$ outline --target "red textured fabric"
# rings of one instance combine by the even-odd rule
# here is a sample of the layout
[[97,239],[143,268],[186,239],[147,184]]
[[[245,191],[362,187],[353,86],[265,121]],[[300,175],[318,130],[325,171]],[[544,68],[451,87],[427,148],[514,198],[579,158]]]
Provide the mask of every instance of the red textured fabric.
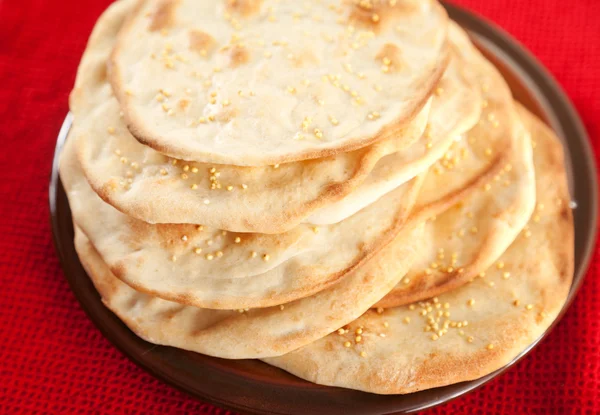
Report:
[[[79,1],[75,0],[0,0],[0,125],[2,149],[0,153],[0,400],[0,414],[74,413],[145,414],[199,413],[214,414],[228,412],[198,401],[162,383],[137,367],[105,340],[79,307],[64,278],[53,248],[48,218],[47,187],[56,135],[67,111],[67,96],[72,86],[77,65],[94,22],[110,0]],[[506,374],[476,392],[428,412],[432,414],[455,413],[483,414],[492,413],[599,413],[598,391],[600,386],[600,317],[598,283],[600,256],[597,250],[583,289],[567,315],[554,332],[539,348]],[[490,0],[461,0],[457,2],[495,21],[527,46],[550,70],[564,87],[583,117],[596,150],[600,148],[600,3],[596,0],[542,0],[516,1]]]

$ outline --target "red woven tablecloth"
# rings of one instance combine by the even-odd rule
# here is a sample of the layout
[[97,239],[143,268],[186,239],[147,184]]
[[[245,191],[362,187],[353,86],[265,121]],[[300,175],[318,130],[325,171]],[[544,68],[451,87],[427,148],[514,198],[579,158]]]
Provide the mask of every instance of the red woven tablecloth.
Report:
[[[73,83],[78,62],[93,24],[110,0],[79,1],[75,0],[0,0],[0,413],[80,413],[138,414],[205,413],[215,414],[227,412],[196,400],[160,382],[133,364],[104,338],[82,311],[67,284],[54,251],[48,217],[47,188],[56,136],[67,110],[67,97]],[[584,286],[565,318],[543,344],[508,373],[475,392],[429,412],[482,414],[487,413],[599,413],[598,391],[600,386],[600,330],[599,285],[600,254],[597,250]],[[527,46],[553,73],[572,99],[584,120],[596,150],[600,149],[600,0],[531,0],[527,1],[487,0],[462,0],[458,2],[496,22]]]

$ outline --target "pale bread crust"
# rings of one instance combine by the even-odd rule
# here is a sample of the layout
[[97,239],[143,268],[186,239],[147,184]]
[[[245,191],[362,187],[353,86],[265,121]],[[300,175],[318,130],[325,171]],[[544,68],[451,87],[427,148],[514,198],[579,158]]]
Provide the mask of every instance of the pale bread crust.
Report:
[[182,305],[164,300],[136,291],[115,277],[82,231],[76,226],[75,235],[75,245],[81,261],[101,296],[104,304],[120,318],[137,335],[153,343],[167,345],[223,358],[257,358],[284,354],[320,338],[358,317],[387,292],[405,273],[420,248],[422,227],[407,228],[400,232],[394,241],[378,253],[363,266],[350,273],[330,288],[309,297],[281,306],[243,311],[211,310]]
[[[470,195],[462,200],[458,205],[444,212],[433,212],[438,217],[426,225],[425,233],[428,249],[407,276],[406,283],[401,283],[375,306],[380,307],[393,307],[432,297],[456,288],[470,281],[488,268],[507,248],[525,225],[535,207],[535,181],[529,134],[518,118],[508,86],[500,74],[474,47],[465,42],[461,49],[463,53],[474,55],[468,60],[474,63],[473,68],[479,75],[480,85],[485,85],[487,91],[482,91],[486,104],[480,123],[470,133],[466,143],[473,148],[479,146],[479,152],[485,158],[485,149],[499,147],[493,143],[506,138],[509,142],[501,170],[495,172]],[[424,186],[424,191],[444,187],[445,183],[433,183]],[[452,40],[461,34],[452,24],[450,31]],[[450,258],[456,254],[455,262]]]
[[[432,340],[432,331],[426,332],[427,317],[419,314],[423,308],[417,304],[414,310],[404,306],[385,310],[381,315],[372,310],[348,326],[351,333],[358,325],[363,327],[362,344],[348,349],[343,346],[345,338],[335,333],[284,356],[264,360],[302,378],[319,384],[356,389],[379,394],[403,394],[480,378],[506,365],[550,326],[562,308],[572,283],[574,264],[574,229],[565,169],[562,146],[551,130],[520,106],[519,113],[537,145],[533,151],[538,199],[545,207],[537,221],[532,220],[529,225],[530,236],[520,235],[500,259],[504,265],[502,271],[493,266],[484,277],[438,297],[438,304],[449,304],[450,319],[459,322],[467,321],[469,325],[451,329],[436,341]],[[511,278],[504,280],[501,274],[507,270],[511,271]],[[422,303],[425,310],[429,305],[436,311],[435,302]],[[377,337],[377,331],[386,334],[385,338]],[[382,325],[388,321],[388,329]],[[365,357],[360,356],[361,351],[366,353]]]
[[[445,34],[448,19],[444,8],[434,0],[421,4],[408,0],[399,0],[397,10],[405,10],[409,14],[425,9],[422,13],[435,17],[437,23],[427,35],[417,36],[411,41],[421,43],[430,38],[428,47],[432,53],[428,55],[420,69],[411,68],[411,75],[415,80],[402,88],[397,88],[396,94],[388,99],[392,107],[398,105],[405,108],[399,110],[400,114],[389,114],[372,123],[357,123],[346,136],[333,139],[325,144],[321,141],[309,143],[305,140],[294,140],[287,127],[275,133],[270,126],[267,136],[254,137],[251,141],[248,137],[259,132],[244,130],[243,134],[237,131],[235,126],[231,127],[237,141],[229,149],[231,154],[221,148],[220,153],[215,146],[208,143],[199,143],[198,139],[220,135],[219,145],[228,140],[230,131],[226,128],[214,130],[209,123],[187,127],[182,122],[179,129],[172,125],[166,129],[157,124],[158,118],[144,115],[143,107],[136,99],[136,93],[131,93],[124,74],[134,63],[127,60],[128,48],[140,44],[140,39],[133,34],[145,29],[145,15],[161,2],[155,1],[141,1],[126,23],[118,38],[109,63],[109,79],[123,110],[128,129],[141,143],[174,158],[212,163],[246,166],[264,166],[303,160],[327,157],[361,148],[378,141],[398,136],[422,108],[441,77],[450,59]],[[386,33],[392,31],[393,19],[408,16],[402,11],[397,13],[390,9],[388,21],[385,26]],[[174,16],[181,7],[186,7],[184,0],[180,2],[169,2]],[[251,123],[254,127],[266,118],[264,114]],[[274,150],[266,144],[275,139],[277,143]],[[329,134],[329,126],[324,124],[319,128]],[[220,8],[215,4],[208,8],[212,13]],[[378,108],[383,105],[383,98],[377,97]],[[253,145],[244,145],[242,140],[247,138]],[[386,7],[388,3],[377,0],[376,3]],[[238,146],[242,146],[245,151],[233,150]],[[249,19],[250,24],[256,24],[257,20]],[[262,107],[260,103],[254,103],[253,107]],[[343,116],[350,111],[338,115],[341,121]],[[243,66],[233,71],[244,71]],[[381,78],[390,84],[390,78]],[[352,9],[356,6],[341,5]],[[175,134],[170,132],[177,129],[179,133]],[[199,130],[192,134],[193,127]],[[155,128],[150,128],[149,124],[155,124]],[[377,55],[378,51],[373,51],[373,56]],[[276,81],[270,76],[271,83]],[[320,81],[320,74],[315,81]],[[366,118],[367,112],[361,118]]]

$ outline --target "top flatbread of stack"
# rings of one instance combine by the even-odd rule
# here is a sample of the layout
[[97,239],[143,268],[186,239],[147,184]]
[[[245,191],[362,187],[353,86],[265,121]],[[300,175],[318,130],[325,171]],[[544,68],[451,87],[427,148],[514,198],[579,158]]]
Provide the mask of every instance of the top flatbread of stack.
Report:
[[[123,17],[100,19],[91,37],[80,66],[70,104],[77,121],[71,134],[76,138],[79,157],[85,173],[94,190],[106,201],[127,214],[150,223],[198,223],[230,231],[243,232],[282,233],[303,222],[321,225],[336,223],[352,215],[390,191],[424,171],[445,153],[454,138],[473,126],[479,117],[481,98],[473,77],[465,68],[469,64],[456,53],[438,86],[430,104],[426,105],[417,116],[394,136],[358,150],[325,158],[265,167],[242,167],[175,160],[138,143],[129,133],[120,114],[120,109],[106,78],[105,63],[112,49]],[[130,0],[120,2],[123,9],[132,9],[136,3]]]
[[[348,326],[342,335],[335,333],[281,357],[265,359],[268,363],[315,383],[356,389],[379,394],[409,393],[478,378],[506,365],[550,326],[562,308],[572,282],[574,259],[574,231],[561,144],[551,130],[521,107],[519,113],[537,145],[533,151],[538,199],[538,209],[527,227],[495,264],[481,277],[466,285],[425,302],[388,309],[381,313],[370,311]],[[360,344],[353,341],[359,328],[362,334]]]
[[140,142],[172,157],[197,161],[248,166],[260,166],[323,157],[360,148],[377,141],[397,135],[425,104],[447,65],[449,56],[446,37],[448,18],[442,6],[434,0],[361,0],[310,3],[244,0],[194,1],[190,0],[147,0],[139,2],[120,34],[110,62],[110,79],[130,131]]

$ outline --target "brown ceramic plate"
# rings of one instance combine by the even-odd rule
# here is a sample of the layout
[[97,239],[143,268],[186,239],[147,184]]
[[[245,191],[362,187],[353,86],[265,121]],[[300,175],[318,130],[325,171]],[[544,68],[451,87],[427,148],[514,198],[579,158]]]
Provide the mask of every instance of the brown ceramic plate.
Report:
[[[58,156],[71,124],[70,114],[66,119],[58,137],[50,187],[50,210],[55,243],[66,276],[74,293],[89,316],[108,339],[136,363],[159,378],[203,400],[246,413],[289,414],[324,413],[333,414],[384,414],[413,412],[440,404],[471,391],[499,375],[530,351],[551,329],[502,369],[480,379],[406,395],[383,396],[345,389],[315,385],[258,361],[250,360],[235,361],[214,358],[165,346],[155,346],[135,336],[117,317],[104,307],[93,285],[80,264],[73,246],[73,230],[68,202],[57,172]],[[532,55],[507,34],[493,25],[455,6],[447,5],[451,17],[467,30],[477,45],[501,71],[512,88],[515,98],[548,123],[557,133],[565,145],[571,193],[577,204],[575,211],[575,278],[562,315],[573,299],[582,282],[592,253],[596,235],[597,182],[593,156],[584,127],[572,105],[556,82]]]

